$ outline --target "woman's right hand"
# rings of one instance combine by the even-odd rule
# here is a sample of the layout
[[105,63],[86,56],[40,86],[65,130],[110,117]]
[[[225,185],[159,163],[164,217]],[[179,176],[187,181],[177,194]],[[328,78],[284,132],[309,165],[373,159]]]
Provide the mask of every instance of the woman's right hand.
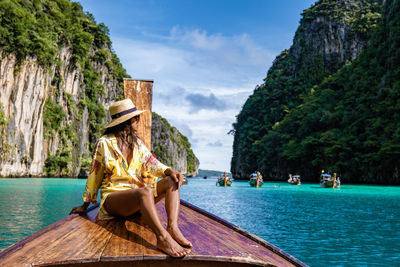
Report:
[[177,183],[178,187],[178,189],[180,188],[183,182],[183,175],[180,173],[170,168],[167,168],[164,172],[165,175],[169,176]]
[[69,214],[71,215],[72,214],[80,214],[86,211],[87,208],[89,203],[86,204],[85,202],[83,205],[79,206],[73,208]]

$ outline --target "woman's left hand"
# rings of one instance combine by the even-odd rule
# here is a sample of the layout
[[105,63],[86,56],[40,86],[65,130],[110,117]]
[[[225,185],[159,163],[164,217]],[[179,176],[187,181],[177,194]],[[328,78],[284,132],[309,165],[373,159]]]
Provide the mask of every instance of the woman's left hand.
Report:
[[183,175],[180,173],[170,168],[166,169],[164,173],[166,174],[164,175],[170,176],[174,181],[178,183],[178,189],[180,188],[183,182]]

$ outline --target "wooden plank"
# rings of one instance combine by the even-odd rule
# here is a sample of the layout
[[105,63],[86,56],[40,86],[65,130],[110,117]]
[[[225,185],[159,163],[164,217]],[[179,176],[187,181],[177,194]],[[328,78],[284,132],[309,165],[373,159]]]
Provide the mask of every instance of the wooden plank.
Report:
[[53,242],[46,251],[40,252],[43,254],[43,258],[48,260],[48,256],[45,254],[53,255],[51,261],[56,262],[75,261],[73,262],[100,261],[100,256],[111,236],[110,229],[114,228],[110,222],[106,222],[102,225],[95,224],[81,217],[80,228],[74,230],[67,236],[60,238],[60,242],[53,245]]
[[143,252],[142,241],[140,235],[140,230],[135,227],[130,226],[128,231],[126,225],[127,223],[123,220],[119,220],[114,222],[116,225],[111,238],[104,251],[101,257],[102,259],[119,257],[119,258],[123,259],[127,256],[133,257],[138,260],[142,259]]
[[139,116],[141,117],[138,127],[138,137],[142,140],[149,150],[151,150],[151,136],[152,114],[152,93],[153,81],[151,80],[124,79],[124,92],[125,98],[130,98],[139,110],[147,110]]
[[[242,235],[233,231],[203,215],[195,212],[188,207],[182,206],[179,218],[180,222],[180,228],[183,234],[193,243],[194,247],[191,254],[184,258],[189,259],[213,260],[217,259],[225,261],[241,261],[264,262],[264,264],[271,264],[279,266],[291,266],[293,265],[262,246]],[[144,222],[138,217],[126,222],[132,226],[131,232],[141,233],[143,253],[143,260],[169,258],[156,248],[156,241],[154,233],[148,228],[144,226]],[[136,252],[132,248],[130,252],[120,256],[117,249],[111,254],[108,247],[104,252],[102,259],[110,261],[110,257],[117,258],[123,256],[125,260],[132,259],[139,259],[141,256],[135,257]],[[166,226],[166,215],[164,207],[164,201],[160,201],[157,205],[157,208],[162,225]],[[134,241],[127,237],[124,242],[133,242],[139,244],[138,240]],[[114,242],[110,241],[109,246]]]
[[126,220],[114,220],[117,225],[110,240],[103,253],[101,259],[105,261],[120,260],[143,260],[145,255],[155,256],[165,258],[166,256],[163,252],[159,251],[156,246],[156,238],[151,229],[145,226],[142,217],[138,214],[135,215]]
[[[178,221],[181,232],[193,243],[193,247],[192,252],[189,257],[195,258],[210,259],[217,257],[221,257],[221,260],[228,260],[231,258],[243,257],[249,260],[269,262],[258,257],[251,253],[246,252],[249,244],[245,243],[238,245],[234,242],[238,241],[232,238],[232,232],[224,226],[215,223],[208,218],[182,205],[181,206],[181,210]],[[166,228],[167,218],[164,206],[164,201],[160,201],[157,205],[157,209],[162,223]],[[237,237],[242,235],[234,233]],[[221,236],[222,233],[225,236]],[[251,243],[250,245],[255,245]]]
[[121,219],[122,220],[113,220],[116,225],[109,242],[106,247],[102,255],[102,259],[107,259],[111,260],[112,258],[119,257],[123,259],[129,256],[139,260],[143,259],[143,250],[141,234],[141,226],[131,218],[132,221],[125,220]]
[[208,221],[206,217],[200,214],[195,214],[186,207],[183,206],[180,213],[181,225],[181,230],[183,234],[189,233],[188,239],[193,239],[193,241],[191,240],[194,246],[193,250],[193,254],[212,256],[237,257],[252,258],[255,260],[259,260],[258,258],[247,252],[247,242],[242,247],[236,244],[237,241],[236,234],[228,231],[219,225],[212,222]]
[[[186,207],[181,205],[181,209],[178,220],[180,229],[187,239],[193,243],[193,247],[192,254],[197,255],[212,255],[217,256],[232,257],[240,255],[243,248],[234,247],[228,242],[231,238],[230,233],[224,232],[225,236],[221,237],[221,231],[217,226],[209,222],[207,217],[201,215]],[[163,224],[166,225],[166,215],[162,200],[157,206]],[[249,256],[247,253],[245,257]]]
[[[181,205],[180,209],[180,213],[178,219],[179,228],[186,238],[192,242],[193,246],[192,254],[210,255],[206,253],[201,253],[201,246],[204,240],[209,240],[205,243],[209,244],[215,241],[213,236],[209,235],[209,233],[203,229],[199,228],[197,224],[191,219],[194,214],[189,213],[185,212],[185,207]],[[160,219],[160,220],[164,227],[168,226],[167,225],[167,215],[165,211],[164,204],[164,199],[157,204],[157,209]],[[224,242],[219,242],[220,251],[219,256],[226,256],[227,254],[231,255],[230,251],[224,244]],[[197,221],[197,223],[203,223],[198,221]],[[226,252],[223,252],[225,248]]]
[[54,229],[68,221],[78,216],[77,214],[73,214],[66,217],[44,228],[25,238],[8,248],[0,252],[0,260],[5,257],[5,255],[9,254],[16,250],[20,249],[27,243],[48,232],[49,231]]
[[0,266],[21,266],[29,264],[34,264],[38,265],[42,264],[58,262],[59,263],[73,261],[81,262],[90,261],[98,261],[103,250],[111,234],[106,228],[95,224],[84,218],[78,216],[39,236],[27,243],[19,249],[5,255],[0,261]]
[[159,250],[158,251],[157,245],[157,241],[156,237],[154,233],[145,223],[142,217],[140,222],[142,227],[141,228],[142,245],[144,250],[143,251],[143,257],[144,259],[149,258],[166,258],[167,256],[166,254]]
[[65,223],[56,228],[52,229],[41,235],[36,236],[36,237],[25,244],[18,249],[11,252],[3,256],[0,261],[0,265],[3,266],[12,265],[10,264],[16,265],[20,264],[21,265],[27,264],[35,261],[36,254],[40,253],[40,251],[45,250],[48,246],[48,240],[54,241],[54,236],[64,236],[69,234],[70,232],[79,227],[79,222],[78,224],[79,217],[75,217],[67,223]]
[[[6,253],[0,254],[0,266],[23,266],[27,264],[43,265],[54,264],[77,264],[88,266],[95,263],[99,266],[150,266],[155,263],[161,266],[167,266],[166,263],[178,266],[224,266],[229,263],[233,265],[274,266],[306,266],[298,261],[291,261],[279,254],[262,242],[266,242],[223,220],[198,208],[201,212],[186,202],[182,201],[179,223],[181,231],[194,245],[192,252],[183,259],[173,259],[157,249],[155,235],[144,223],[140,214],[136,214],[128,219],[118,219],[94,223],[89,219],[95,217],[96,209],[89,211],[87,217],[70,217],[62,223],[57,222],[55,227],[51,227],[32,238],[27,242]],[[164,208],[164,201],[157,203],[157,208],[162,224],[166,227],[166,214]]]
[[194,253],[201,255],[207,255],[211,257],[214,256],[237,257],[267,262],[279,266],[292,266],[292,264],[288,264],[288,262],[270,251],[262,247],[253,241],[213,221],[203,215],[199,214],[193,217],[190,210],[189,213],[186,207],[181,211],[185,221],[184,225],[190,225],[199,232],[195,233],[195,235],[199,240],[194,249]]

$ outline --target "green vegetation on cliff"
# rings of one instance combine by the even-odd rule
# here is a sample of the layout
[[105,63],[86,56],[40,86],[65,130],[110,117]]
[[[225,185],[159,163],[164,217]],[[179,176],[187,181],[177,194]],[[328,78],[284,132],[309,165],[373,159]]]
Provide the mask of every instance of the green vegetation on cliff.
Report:
[[44,109],[43,112],[43,119],[44,133],[46,137],[53,136],[61,127],[62,121],[65,119],[66,115],[62,106],[58,104],[54,101],[52,99],[48,98],[45,103]]
[[6,129],[8,125],[8,121],[6,117],[5,116],[2,105],[0,103],[0,140],[1,138],[0,145],[0,152],[1,160],[7,160],[9,157],[9,153],[11,149],[11,145],[8,142],[6,133]]
[[84,13],[80,4],[66,0],[38,0],[28,1],[4,0],[0,2],[0,45],[5,52],[14,54],[20,62],[25,60],[29,56],[37,58],[38,63],[44,66],[50,66],[57,62],[57,53],[61,47],[68,47],[72,49],[73,61],[83,66],[89,53],[93,46],[100,48],[104,46],[111,47],[111,42],[108,36],[109,32],[108,28],[102,23],[96,24],[93,16],[88,13]]
[[285,143],[282,147],[282,158],[290,166],[301,166],[300,171],[311,170],[316,172],[321,168],[330,169],[341,173],[344,181],[349,181],[369,183],[400,184],[400,176],[398,172],[400,165],[400,57],[399,49],[400,45],[400,1],[386,1],[383,18],[379,23],[368,46],[363,51],[356,60],[340,69],[337,73],[327,78],[304,97],[304,102],[286,116],[276,131],[280,136],[285,136]]
[[[4,0],[0,2],[0,58],[9,57],[10,64],[14,64],[15,56],[14,76],[17,76],[19,72],[27,61],[40,68],[45,70],[43,79],[51,78],[50,84],[45,81],[46,99],[37,101],[44,113],[38,115],[43,118],[44,147],[48,151],[43,151],[43,155],[48,158],[44,161],[43,175],[60,176],[66,176],[75,175],[80,168],[83,177],[90,169],[93,146],[102,133],[107,119],[107,112],[103,105],[112,101],[123,99],[123,78],[129,77],[111,47],[108,28],[102,23],[96,23],[92,14],[83,12],[82,7],[79,3],[68,0],[34,0],[30,1]],[[178,148],[178,153],[186,154],[187,171],[193,173],[197,171],[197,162],[187,138],[179,133],[175,128],[166,123],[167,131],[162,138],[169,138]],[[11,158],[18,162],[18,157],[11,157],[11,153],[18,154],[19,138],[11,147],[7,142],[7,136],[11,136],[13,130],[8,128],[10,119],[6,118],[0,105],[0,136],[3,140],[0,146],[1,159],[5,161]],[[177,158],[156,146],[156,153],[163,161],[172,162]],[[27,153],[22,156],[25,165],[29,165],[33,156]],[[86,139],[86,132],[90,133],[88,143]]]
[[48,98],[44,106],[43,117],[44,135],[46,139],[58,135],[61,149],[58,149],[54,155],[49,155],[45,162],[44,168],[44,172],[52,176],[56,175],[65,176],[69,174],[71,170],[70,171],[71,162],[73,162],[73,148],[78,145],[78,138],[72,126],[69,124],[64,125],[63,122],[66,117],[63,106],[58,104],[50,98]]
[[[70,137],[72,132],[77,136],[78,127],[75,122],[81,119],[85,107],[88,111],[89,137],[89,150],[91,151],[96,140],[100,135],[106,122],[106,111],[100,100],[105,94],[106,89],[100,81],[99,63],[103,65],[113,80],[117,82],[120,93],[116,100],[123,97],[123,78],[128,77],[118,58],[112,50],[108,28],[102,23],[97,24],[93,16],[89,13],[84,13],[81,4],[67,0],[35,0],[31,1],[3,0],[0,4],[0,45],[3,55],[12,54],[16,56],[17,63],[21,63],[29,57],[36,59],[37,63],[46,68],[50,72],[54,69],[54,77],[51,83],[53,90],[46,102],[44,110],[44,118],[45,138],[53,138],[55,133],[63,139]],[[59,89],[64,82],[60,73],[60,68],[66,64],[83,72],[83,83],[79,86],[84,89],[83,94],[80,99],[76,99]],[[68,172],[66,164],[54,164],[54,162],[64,161],[65,156],[72,157],[71,145],[75,145],[74,140],[64,140],[56,155],[50,155],[45,165],[50,174]],[[62,62],[59,58],[60,49],[67,49],[71,55],[70,62]],[[68,105],[68,114],[56,100],[61,94]],[[71,123],[71,118],[75,119],[73,125],[66,125]]]
[[[399,137],[400,97],[399,93],[400,75],[400,56],[398,48],[400,44],[399,11],[399,1],[391,0],[386,1],[382,19],[377,1],[319,1],[309,10],[304,11],[303,18],[295,39],[297,46],[283,52],[277,57],[268,73],[264,84],[258,86],[246,102],[234,125],[235,138],[231,170],[236,177],[244,177],[255,169],[261,170],[265,176],[286,178],[288,172],[299,173],[306,179],[316,181],[321,169],[338,172],[344,182],[359,182],[399,184]],[[317,17],[324,18],[319,21],[340,20],[336,26],[346,22],[352,33],[346,37],[351,38],[353,34],[358,34],[358,39],[370,40],[369,44],[354,61],[350,62],[351,56],[343,61],[337,53],[330,61],[321,54],[316,53],[312,45],[305,46],[307,41],[311,44],[316,40],[308,40],[302,35]],[[357,8],[352,11],[340,9],[342,3],[348,3],[347,8]],[[324,33],[326,24],[316,23],[311,26],[320,25]],[[357,19],[350,14],[361,14]],[[300,46],[300,52],[295,51]]]
[[181,134],[175,127],[171,126],[167,120],[156,113],[154,111],[152,114],[154,120],[155,118],[162,122],[162,126],[160,134],[160,138],[154,138],[155,134],[158,129],[152,128],[152,151],[158,158],[162,162],[166,164],[171,166],[175,165],[174,160],[175,155],[171,155],[171,151],[169,151],[167,147],[164,146],[165,141],[169,139],[178,146],[179,154],[182,150],[186,150],[186,155],[187,173],[192,173],[196,172],[196,158],[191,148],[191,145],[187,137]]

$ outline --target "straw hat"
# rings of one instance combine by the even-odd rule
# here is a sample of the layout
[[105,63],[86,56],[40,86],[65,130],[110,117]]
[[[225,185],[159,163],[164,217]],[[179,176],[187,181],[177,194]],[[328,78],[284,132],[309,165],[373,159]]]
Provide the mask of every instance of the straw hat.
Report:
[[125,100],[118,101],[113,103],[109,108],[110,114],[112,119],[111,122],[106,125],[105,128],[109,128],[115,126],[132,118],[146,111],[144,110],[137,110],[137,109],[131,100],[132,99],[123,99]]

